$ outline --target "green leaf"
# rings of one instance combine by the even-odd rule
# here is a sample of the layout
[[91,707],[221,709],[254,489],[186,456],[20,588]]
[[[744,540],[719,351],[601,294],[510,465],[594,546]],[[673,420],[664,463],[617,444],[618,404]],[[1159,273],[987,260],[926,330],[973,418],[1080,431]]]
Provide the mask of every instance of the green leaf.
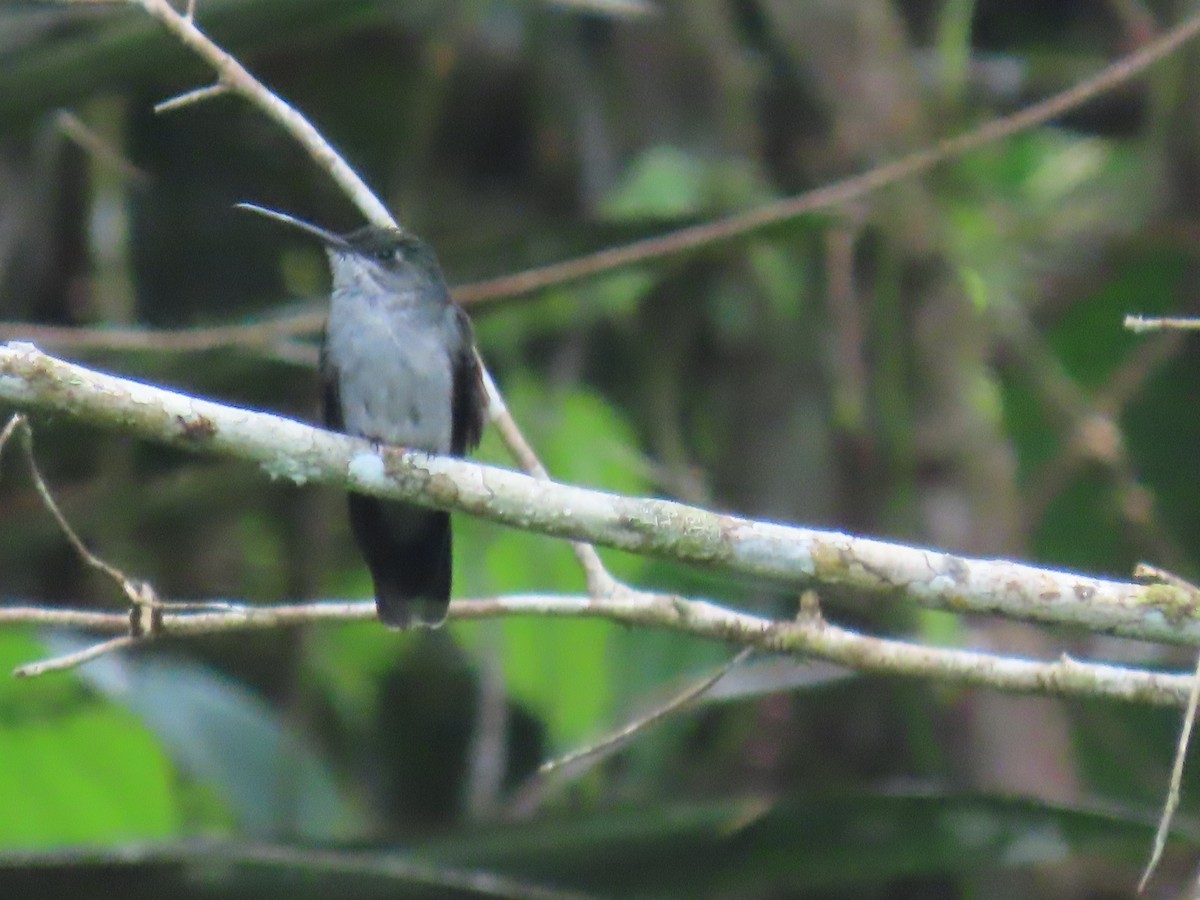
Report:
[[[54,675],[18,681],[4,674],[0,680],[0,804],[6,812],[0,819],[0,845],[29,847],[165,838],[180,834],[181,822],[173,768],[151,733],[128,712],[86,695],[73,675]],[[0,669],[7,673],[13,666],[44,656],[46,652],[28,633],[13,631],[0,634]]]
[[[565,747],[604,729],[611,722],[616,699],[617,663],[625,654],[614,652],[613,640],[625,630],[606,622],[507,618],[500,628],[505,673],[510,693],[546,721],[551,741],[557,747]],[[634,431],[612,405],[598,394],[579,386],[554,391],[531,378],[519,377],[504,384],[506,399],[551,473],[560,480],[626,493],[643,493],[647,486],[636,463],[638,455]],[[582,572],[567,543],[463,518],[455,520],[456,595],[487,596],[499,593],[579,593],[585,588]],[[621,556],[617,572],[623,577],[635,578],[645,564],[638,558]],[[489,435],[480,455],[487,459],[503,457],[494,435]],[[465,624],[454,626],[455,632],[469,645],[476,641],[477,627]]]
[[[281,720],[277,712],[243,686],[206,667],[180,659],[159,655],[134,657],[104,657],[78,670],[87,683],[137,716],[157,736],[179,767],[193,777],[215,788],[242,830],[256,835],[283,834],[328,838],[358,833],[366,827],[359,814],[342,799],[332,775],[320,758]],[[82,646],[79,640],[55,633],[46,642],[58,652],[69,652]]]
[[671,146],[659,146],[647,150],[635,159],[625,174],[599,204],[600,216],[612,221],[631,222],[689,217],[752,204],[766,199],[771,195],[763,178],[752,166],[741,160],[704,159]]
[[600,211],[606,218],[614,220],[628,220],[683,217],[699,211],[705,196],[705,166],[692,155],[673,147],[661,146],[650,149],[637,158],[626,174],[600,204]]
[[0,844],[11,846],[44,846],[172,837],[180,832],[180,819],[173,788],[174,771],[152,735],[127,712],[92,701],[75,710],[36,721],[0,727],[0,742],[4,749],[4,762],[0,769],[0,797],[8,814],[0,818]]

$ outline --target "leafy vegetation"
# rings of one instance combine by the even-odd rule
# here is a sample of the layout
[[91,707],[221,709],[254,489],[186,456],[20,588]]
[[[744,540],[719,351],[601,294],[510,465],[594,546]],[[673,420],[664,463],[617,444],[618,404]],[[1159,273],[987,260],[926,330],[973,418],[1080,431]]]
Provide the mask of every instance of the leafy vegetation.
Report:
[[[198,23],[317,124],[411,229],[435,245],[451,282],[469,287],[479,343],[517,419],[554,477],[620,493],[671,496],[735,512],[1123,576],[1142,558],[1194,579],[1200,554],[1195,460],[1199,358],[1186,340],[1124,332],[1123,315],[1194,312],[1196,141],[1193,48],[1059,118],[852,201],[745,234],[521,295],[489,294],[487,279],[707,222],[861,172],[1062,89],[1169,24],[1160,4],[854,2],[823,4],[658,0],[654,16],[627,15],[608,3],[198,0]],[[1173,711],[994,695],[760,660],[732,673],[715,694],[614,751],[543,777],[536,767],[654,709],[730,656],[720,645],[598,621],[515,617],[405,636],[362,623],[160,644],[63,674],[0,684],[0,882],[6,895],[233,897],[526,895],[539,888],[608,896],[809,897],[1129,896],[1148,851],[1179,722]],[[136,8],[18,3],[0,8],[0,312],[7,321],[100,328],[64,352],[139,378],[305,418],[315,413],[314,333],[177,353],[158,335],[134,352],[104,345],[121,328],[263,323],[320,304],[326,277],[319,251],[230,209],[252,199],[339,229],[359,225],[347,202],[273,124],[228,96],[156,115],[152,104],[204,83],[204,69]],[[69,518],[96,552],[155,584],[165,597],[258,600],[367,596],[370,582],[347,534],[343,498],[42,416],[35,420],[40,460]],[[0,593],[4,601],[110,608],[123,600],[75,558],[12,455],[0,473]],[[823,596],[824,615],[867,631],[1053,658],[1061,654],[1186,670],[1186,652]],[[584,576],[567,545],[458,517],[455,594],[584,593]],[[788,618],[798,601],[778,588],[608,551],[603,559],[619,579]],[[76,635],[4,626],[0,669],[82,646]],[[1195,800],[1187,792],[1161,884],[1180,885],[1200,852]],[[125,163],[71,139],[61,108]],[[489,432],[477,458],[508,465],[499,437]]]

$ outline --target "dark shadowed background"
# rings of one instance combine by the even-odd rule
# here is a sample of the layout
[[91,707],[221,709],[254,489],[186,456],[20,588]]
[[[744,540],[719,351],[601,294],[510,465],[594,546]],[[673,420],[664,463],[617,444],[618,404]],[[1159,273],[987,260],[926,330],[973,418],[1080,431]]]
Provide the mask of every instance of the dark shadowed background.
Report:
[[[68,674],[0,683],[0,883],[5,896],[256,897],[527,895],[537,886],[607,896],[966,898],[1131,896],[1167,782],[1179,713],[1111,704],[1022,698],[759,660],[732,675],[717,694],[613,755],[549,783],[529,782],[538,764],[643,713],[730,656],[727,647],[594,621],[514,619],[401,636],[371,624],[315,627],[163,644]],[[1067,114],[856,201],[731,240],[522,296],[481,295],[469,306],[484,357],[549,470],[559,479],[626,493],[663,495],[755,516],[1126,577],[1137,560],[1200,575],[1200,357],[1192,340],[1123,331],[1124,314],[1196,314],[1200,255],[1200,61],[1190,45],[1149,72]],[[467,284],[742,211],[874,167],[1061,90],[1156,36],[1196,5],[1146,0],[655,0],[653,15],[628,14],[634,3],[198,0],[198,23],[315,123],[409,228],[435,246],[451,284]],[[117,328],[250,324],[321,307],[326,263],[310,242],[231,208],[252,200],[342,231],[363,221],[277,125],[230,96],[156,115],[153,104],[210,81],[210,73],[143,13],[119,4],[9,3],[0,4],[0,319],[11,322]],[[96,552],[172,597],[262,601],[369,596],[337,492],[269,482],[254,467],[194,457],[42,415],[34,418],[39,459],[68,517]],[[43,347],[97,367],[244,405],[315,420],[314,333],[186,353],[157,338],[121,351],[90,342]],[[73,555],[10,448],[0,475],[0,600],[112,609],[124,600]],[[826,604],[830,618],[872,632],[1049,658],[1062,654],[1189,669],[1188,651],[853,601]],[[457,517],[455,596],[581,592],[584,579],[567,545]],[[777,616],[794,615],[796,596],[658,561],[603,552],[619,578]],[[0,670],[78,645],[79,637],[12,627],[0,631]],[[1179,886],[1200,856],[1199,810],[1185,789],[1180,828],[1158,885]],[[321,855],[344,846],[384,852],[373,864]],[[491,432],[478,458],[510,465]]]

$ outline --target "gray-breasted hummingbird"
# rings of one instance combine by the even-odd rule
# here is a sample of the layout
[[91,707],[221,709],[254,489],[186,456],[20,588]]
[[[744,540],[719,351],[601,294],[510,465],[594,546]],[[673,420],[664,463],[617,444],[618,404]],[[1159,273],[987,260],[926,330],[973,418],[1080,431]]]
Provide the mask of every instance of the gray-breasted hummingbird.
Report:
[[[380,443],[435,453],[462,456],[479,444],[487,405],[469,317],[451,299],[435,254],[425,243],[405,231],[369,225],[341,236],[283,213],[244,202],[238,206],[302,230],[322,242],[333,273],[331,303],[320,358],[323,421],[327,428]],[[444,620],[450,600],[452,545],[449,513],[402,502],[349,493],[350,526],[373,578],[378,617],[388,627],[437,626]]]

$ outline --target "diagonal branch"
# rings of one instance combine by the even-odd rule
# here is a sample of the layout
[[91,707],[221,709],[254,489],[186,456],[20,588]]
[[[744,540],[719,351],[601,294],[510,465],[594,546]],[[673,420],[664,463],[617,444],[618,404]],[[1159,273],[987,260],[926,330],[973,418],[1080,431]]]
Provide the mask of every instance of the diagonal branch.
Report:
[[[989,614],[1170,643],[1200,644],[1200,613],[1188,592],[1172,584],[1130,584],[999,560],[982,560],[839,533],[751,520],[664,500],[629,497],[532,478],[512,471],[455,459],[384,448],[277,416],[231,407],[104,374],[55,359],[26,344],[0,345],[0,398],[27,407],[41,408],[173,446],[255,462],[273,477],[328,484],[349,490],[465,512],[521,529],[749,575],[794,587],[822,586],[831,594],[906,600],[931,608]],[[689,605],[664,613],[666,622],[692,623],[700,607]]]
[[[837,182],[740,213],[553,264],[453,287],[455,301],[467,306],[531,295],[537,291],[745,236],[798,217],[845,204],[1019,132],[1048,123],[1085,102],[1138,76],[1200,33],[1200,14],[1185,20],[1130,55],[1121,58],[1092,77],[1046,99],[947,140]],[[108,349],[153,349],[172,352],[185,352],[234,343],[251,346],[268,344],[280,336],[319,332],[324,317],[307,313],[292,313],[267,323],[178,330],[83,328],[0,322],[0,339],[27,339],[54,346]],[[1134,330],[1160,329],[1162,320],[1128,317],[1126,326]],[[256,91],[242,94],[255,103]]]
[[1191,16],[1134,52],[1119,59],[1091,77],[1028,107],[864,172],[809,191],[719,219],[625,245],[607,248],[585,256],[456,289],[455,296],[464,305],[518,296],[625,267],[727,241],[825,209],[838,206],[892,184],[923,173],[943,163],[1026,130],[1049,123],[1100,94],[1134,78],[1200,35],[1200,13]]
[[386,208],[361,178],[324,137],[301,113],[270,91],[245,69],[237,59],[210,40],[189,17],[179,13],[165,0],[126,0],[145,10],[183,44],[209,64],[218,75],[219,84],[226,90],[242,97],[265,112],[271,119],[279,123],[309,154],[320,168],[328,173],[343,192],[348,196],[371,223],[383,227],[396,227],[396,223]]

